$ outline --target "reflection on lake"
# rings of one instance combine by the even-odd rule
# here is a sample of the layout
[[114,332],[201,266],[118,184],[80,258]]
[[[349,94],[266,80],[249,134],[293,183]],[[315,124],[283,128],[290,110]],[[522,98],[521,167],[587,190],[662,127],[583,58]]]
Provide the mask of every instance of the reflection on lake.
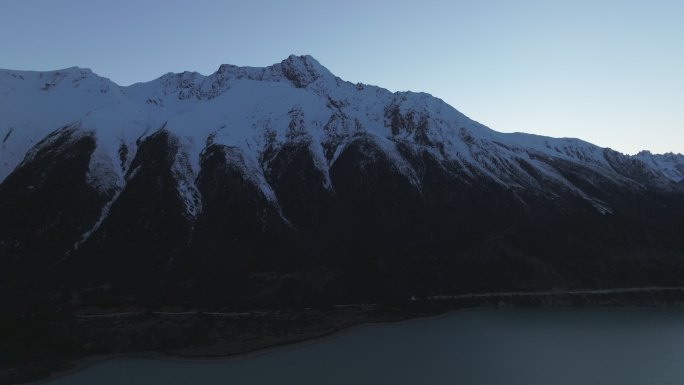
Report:
[[230,385],[237,384],[461,384],[551,385],[558,384],[643,384],[647,385],[684,384],[684,311],[676,309],[601,309],[500,310],[496,309],[467,310],[441,317],[413,320],[394,324],[368,325],[354,328],[334,338],[276,350],[242,359],[217,362],[184,362],[134,358],[122,358],[105,361],[74,374],[51,382],[59,385],[98,384]]

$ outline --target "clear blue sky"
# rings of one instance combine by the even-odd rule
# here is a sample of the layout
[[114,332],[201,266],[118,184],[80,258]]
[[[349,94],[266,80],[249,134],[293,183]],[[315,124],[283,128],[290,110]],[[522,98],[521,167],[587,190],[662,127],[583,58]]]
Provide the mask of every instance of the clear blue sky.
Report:
[[568,0],[358,1],[254,0],[250,1],[100,0],[2,0],[0,4],[0,68],[46,70],[75,66],[88,67],[122,85],[150,80],[170,71],[194,70],[207,75],[223,63],[266,67],[292,54],[311,54],[338,76],[350,81],[375,84],[394,90],[424,91],[441,98],[467,115],[501,132],[520,131],[560,137],[577,137],[630,154],[642,149],[684,152],[684,0]]

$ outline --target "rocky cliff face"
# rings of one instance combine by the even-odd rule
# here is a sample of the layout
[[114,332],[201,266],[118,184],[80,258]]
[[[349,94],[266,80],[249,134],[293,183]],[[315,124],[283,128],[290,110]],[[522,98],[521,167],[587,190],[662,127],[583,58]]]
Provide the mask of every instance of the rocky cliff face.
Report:
[[109,288],[95,298],[131,298],[154,302],[289,303],[391,298],[459,292],[683,284],[684,243],[678,233],[684,223],[684,157],[672,154],[628,156],[578,140],[496,132],[473,121],[440,100],[424,93],[393,93],[377,87],[344,82],[308,56],[292,57],[265,69],[223,65],[210,77],[195,73],[167,74],[152,82],[121,87],[86,70],[74,68],[47,73],[0,71],[0,134],[5,133],[0,152],[0,268],[6,288],[24,287],[30,281],[36,290]]

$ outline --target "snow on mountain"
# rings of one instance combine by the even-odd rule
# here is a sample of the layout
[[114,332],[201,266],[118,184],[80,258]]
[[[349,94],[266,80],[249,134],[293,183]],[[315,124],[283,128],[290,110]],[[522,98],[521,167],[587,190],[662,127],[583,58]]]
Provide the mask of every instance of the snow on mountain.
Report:
[[217,303],[278,303],[323,298],[339,301],[408,297],[420,293],[550,289],[557,287],[681,286],[681,229],[683,225],[684,155],[642,153],[632,157],[576,139],[498,132],[472,120],[439,99],[424,93],[392,92],[379,87],[342,81],[309,56],[293,56],[264,69],[224,65],[208,76],[190,72],[163,75],[158,80],[121,87],[80,67],[48,72],[0,71],[0,237],[0,271],[10,274],[52,274],[52,282],[66,282],[76,289],[112,285],[120,297],[138,293],[182,293],[183,300],[215,296]]
[[653,154],[648,151],[642,151],[632,157],[640,160],[649,166],[660,171],[670,179],[676,181],[680,181],[684,180],[684,155],[671,153],[661,154]]
[[[484,175],[501,184],[518,188],[530,187],[537,183],[527,165],[549,180],[586,195],[555,166],[553,162],[569,162],[587,167],[618,183],[634,183],[616,170],[605,154],[606,150],[577,139],[559,139],[519,133],[507,134],[494,131],[468,118],[441,100],[424,93],[403,92],[393,93],[379,87],[346,82],[336,77],[310,56],[291,56],[280,63],[264,68],[223,65],[213,74],[206,76],[193,72],[169,73],[153,81],[122,87],[85,69],[75,68],[46,72],[0,70],[0,181],[4,180],[43,138],[60,127],[75,125],[96,138],[96,150],[92,157],[88,181],[99,189],[116,190],[124,186],[126,172],[141,140],[163,128],[176,138],[180,151],[173,171],[179,181],[178,188],[190,216],[198,215],[200,200],[193,181],[199,171],[201,154],[208,144],[224,145],[238,150],[254,181],[269,200],[275,199],[259,168],[268,149],[296,142],[307,143],[330,189],[329,169],[347,143],[362,134],[371,138],[405,177],[420,190],[420,177],[397,148],[402,142],[428,151],[438,158],[461,165],[467,172]],[[657,178],[678,181],[684,179],[684,155],[655,155],[644,152],[632,158],[641,162]]]
[[[125,100],[119,87],[107,79],[96,76],[89,69],[73,68],[48,72],[8,71],[0,69],[0,129],[3,139],[0,155],[0,181],[4,179],[21,161],[30,149],[51,132],[63,126],[70,125],[82,120],[101,109],[110,109]],[[104,124],[107,119],[101,119]]]

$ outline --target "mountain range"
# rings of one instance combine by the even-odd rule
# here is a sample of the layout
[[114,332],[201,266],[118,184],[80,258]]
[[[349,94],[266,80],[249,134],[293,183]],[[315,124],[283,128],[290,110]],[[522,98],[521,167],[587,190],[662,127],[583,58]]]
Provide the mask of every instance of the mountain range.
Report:
[[373,300],[399,300],[411,297],[472,292],[684,285],[684,155],[643,152],[632,156],[575,139],[497,132],[469,118],[441,100],[425,93],[393,92],[374,86],[341,80],[310,56],[293,56],[264,69],[223,65],[208,77],[195,72],[169,73],[153,81],[122,87],[81,67],[47,72],[0,70],[0,286],[13,307],[30,295],[50,301],[76,301],[80,303],[229,304],[237,306],[262,306]]

